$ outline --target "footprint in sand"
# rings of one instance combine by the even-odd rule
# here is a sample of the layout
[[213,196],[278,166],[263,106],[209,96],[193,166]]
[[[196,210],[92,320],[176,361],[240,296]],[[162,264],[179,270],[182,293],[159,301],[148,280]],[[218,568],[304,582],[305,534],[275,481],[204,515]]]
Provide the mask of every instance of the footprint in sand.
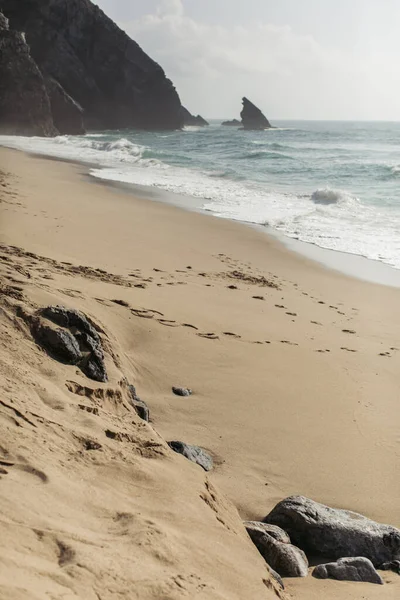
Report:
[[357,352],[357,350],[346,348],[348,347],[341,347],[341,350],[353,353]]
[[198,328],[195,326],[191,324],[185,323],[183,323],[182,326],[184,327],[191,328],[198,331]]
[[241,336],[232,332],[223,332],[223,335],[231,337],[238,339],[242,338],[241,337]]
[[356,331],[348,329],[343,329],[342,331],[343,333],[352,334],[356,334]]
[[129,303],[123,300],[117,299],[113,299],[112,302],[118,305],[125,307],[129,307]]
[[152,319],[153,318],[157,315],[162,317],[165,316],[161,312],[149,309],[131,309],[131,313],[135,316],[142,318]]
[[286,312],[286,314],[290,316],[294,316],[297,317],[297,313],[290,312]]
[[239,288],[235,285],[230,285],[226,287],[228,288],[227,289],[233,290],[237,290]]
[[172,327],[179,327],[180,325],[176,321],[163,319],[157,319],[157,321],[161,324],[165,326]]
[[315,321],[310,321],[311,323],[317,325],[322,326],[322,323]]
[[264,296],[252,296],[253,299],[260,300],[264,301],[265,300]]
[[380,355],[378,356],[385,357],[391,357],[391,356],[390,352],[383,352],[378,354]]
[[300,345],[299,344],[294,342],[292,342],[288,340],[281,340],[280,342],[283,344],[291,345],[296,346]]
[[219,336],[217,334],[213,333],[199,333],[195,335],[197,335],[200,337],[207,339],[214,340],[219,340]]

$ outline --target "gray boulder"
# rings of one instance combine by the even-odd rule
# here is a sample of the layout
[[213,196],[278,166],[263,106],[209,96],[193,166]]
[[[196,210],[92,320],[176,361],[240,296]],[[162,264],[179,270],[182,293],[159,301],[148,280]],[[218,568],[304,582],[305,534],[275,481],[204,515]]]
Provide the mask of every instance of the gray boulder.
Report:
[[380,570],[388,571],[392,571],[400,575],[400,560],[395,560],[390,562],[381,564],[380,566]]
[[197,464],[202,467],[206,471],[210,471],[213,467],[213,461],[211,456],[201,448],[197,446],[189,445],[185,443],[178,441],[172,441],[167,443],[172,450],[183,455],[189,460]]
[[55,329],[46,325],[38,324],[35,328],[35,338],[39,345],[49,353],[52,357],[61,362],[73,365],[78,364],[83,358],[78,341],[76,339],[70,332],[60,328]]
[[318,565],[313,572],[313,576],[320,579],[333,579],[343,581],[365,582],[383,585],[383,580],[375,569],[374,566],[370,560],[364,557],[348,557],[340,559],[336,562]]
[[254,527],[263,531],[268,534],[276,540],[282,543],[286,543],[290,544],[291,542],[289,535],[285,531],[279,527],[275,525],[270,524],[257,521],[245,521],[244,524],[246,528],[252,528]]
[[366,557],[378,568],[384,563],[400,560],[400,530],[391,526],[377,523],[359,514],[350,511],[331,508],[301,496],[293,496],[282,501],[265,517],[264,522],[277,525],[287,531],[293,543],[305,550],[308,554],[336,559],[344,557]]
[[[268,565],[282,577],[306,577],[308,574],[308,561],[304,552],[287,541],[279,541],[268,533],[265,528],[263,523],[252,522],[245,523],[247,532]],[[282,539],[287,539],[284,535]]]
[[150,411],[148,406],[146,402],[140,399],[136,392],[136,388],[132,385],[128,385],[128,389],[130,394],[130,402],[140,418],[149,423],[150,415]]
[[192,395],[192,390],[188,388],[178,387],[174,387],[176,386],[172,387],[172,391],[175,395],[183,397],[187,397],[191,395]]

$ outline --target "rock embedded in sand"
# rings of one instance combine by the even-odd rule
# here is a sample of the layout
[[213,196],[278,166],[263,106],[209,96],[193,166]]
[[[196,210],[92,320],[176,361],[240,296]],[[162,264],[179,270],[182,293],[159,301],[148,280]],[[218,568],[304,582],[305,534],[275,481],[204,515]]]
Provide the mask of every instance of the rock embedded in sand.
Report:
[[206,471],[212,470],[213,466],[213,460],[211,456],[201,448],[197,446],[189,445],[180,441],[172,441],[168,443],[169,447],[175,452],[181,454],[186,458],[202,467]]
[[58,360],[68,364],[75,365],[79,363],[83,358],[78,341],[76,339],[70,332],[60,328],[55,329],[49,326],[39,324],[35,330],[35,339],[48,353]]
[[277,525],[287,531],[292,541],[307,552],[315,556],[323,556],[335,559],[346,557],[366,557],[378,568],[385,563],[399,560],[400,554],[400,530],[388,525],[377,523],[355,512],[331,508],[301,496],[292,496],[282,501],[265,517],[264,522]]
[[140,399],[136,392],[136,388],[132,385],[127,385],[130,393],[130,401],[132,405],[141,419],[149,423],[150,417],[150,411],[148,406],[146,402]]
[[175,395],[183,397],[187,397],[191,395],[192,395],[192,390],[188,388],[180,387],[172,387],[172,390]]
[[341,581],[352,581],[379,584],[383,585],[383,581],[370,560],[364,557],[349,557],[339,559],[338,561],[325,564],[321,564],[316,567],[313,572],[313,577],[320,579],[333,579]]
[[272,532],[277,537],[273,537],[268,531],[264,523],[254,522],[245,523],[247,532],[268,565],[282,577],[306,577],[308,574],[308,561],[304,552],[300,549],[290,543],[290,539],[284,531],[280,530],[279,535],[277,531]]
[[382,570],[387,571],[392,571],[400,575],[400,560],[395,560],[390,562],[384,563],[378,567]]
[[243,107],[241,114],[242,123],[245,130],[263,130],[271,128],[271,125],[268,120],[264,115],[261,110],[245,97],[242,99]]
[[246,528],[255,528],[263,531],[272,537],[277,541],[284,543],[291,543],[290,537],[284,530],[277,526],[257,521],[245,521],[244,524]]

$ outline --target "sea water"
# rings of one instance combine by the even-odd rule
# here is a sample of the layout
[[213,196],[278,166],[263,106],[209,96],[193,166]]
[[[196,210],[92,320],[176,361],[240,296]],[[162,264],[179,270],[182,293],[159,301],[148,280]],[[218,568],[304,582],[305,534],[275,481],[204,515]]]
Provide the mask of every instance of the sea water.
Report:
[[53,139],[0,136],[0,144],[50,156],[86,162],[91,165],[91,174],[97,178],[147,186],[193,198],[197,207],[220,217],[252,223],[274,229],[284,235],[325,248],[354,254],[381,261],[400,270],[400,123],[325,122],[285,121],[275,122],[276,129],[256,132],[221,126],[221,121],[212,121],[208,128],[187,127],[184,131],[168,132],[113,131],[79,136],[61,136]]

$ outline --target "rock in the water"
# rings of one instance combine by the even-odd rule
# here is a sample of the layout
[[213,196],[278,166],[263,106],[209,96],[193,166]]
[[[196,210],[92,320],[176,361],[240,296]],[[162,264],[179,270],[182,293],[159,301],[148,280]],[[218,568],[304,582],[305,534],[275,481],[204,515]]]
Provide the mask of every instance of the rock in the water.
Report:
[[65,363],[75,365],[79,363],[83,357],[77,340],[69,331],[59,328],[55,329],[51,327],[41,324],[39,324],[35,329],[35,339],[49,354],[58,360]]
[[70,97],[57,81],[48,76],[45,81],[48,94],[50,100],[51,108],[54,124],[61,135],[82,135],[86,132],[83,123],[83,111],[82,107]]
[[284,543],[291,543],[290,537],[284,530],[277,526],[257,521],[245,521],[244,524],[246,528],[255,528],[260,529],[272,537],[279,542]]
[[88,0],[0,0],[0,9],[9,19],[13,29],[25,32],[32,56],[45,77],[52,77],[70,97],[83,108],[85,128],[98,130],[131,128],[152,129],[180,129],[183,125],[180,99],[172,83],[166,76],[162,68],[153,60],[97,6]]
[[[39,311],[38,316],[33,319],[31,325],[32,334],[37,342],[56,358],[70,364],[76,364],[87,377],[100,382],[106,382],[108,378],[104,358],[104,354],[100,337],[94,326],[90,323],[86,316],[78,311],[60,306],[49,306]],[[44,323],[43,318],[47,319],[53,323],[59,325],[64,329],[56,329]]]
[[236,119],[231,120],[225,121],[220,124],[223,126],[236,127],[240,127],[242,126],[242,122]]
[[145,401],[141,400],[137,394],[136,389],[133,385],[127,385],[130,393],[130,400],[132,405],[141,419],[145,421],[149,422],[150,416],[150,411],[148,406]]
[[209,124],[204,118],[199,115],[195,116],[190,113],[186,108],[182,106],[183,124],[186,126],[196,126],[200,127],[209,126]]
[[42,74],[32,56],[24,35],[10,27],[8,21],[2,13],[0,13],[0,133],[11,135],[26,135],[49,136],[57,134],[52,117],[50,103]]
[[[303,551],[287,541],[283,542],[278,540],[270,535],[264,528],[264,523],[252,522],[245,523],[247,532],[268,565],[282,577],[306,577],[308,574],[308,561],[306,556]],[[285,536],[281,536],[285,539]]]
[[243,108],[241,114],[242,123],[245,130],[263,130],[271,128],[271,126],[268,120],[264,115],[259,108],[258,108],[251,102],[245,97],[242,100],[243,104]]
[[264,520],[267,523],[277,525],[287,531],[293,543],[304,549],[307,553],[317,556],[325,556],[329,558],[356,557],[362,556],[371,560],[375,567],[379,567],[384,563],[400,560],[400,530],[391,526],[377,523],[359,514],[345,510],[334,509],[301,496],[293,496],[282,501],[272,510]]
[[374,566],[370,560],[364,557],[349,557],[347,558],[342,558],[335,562],[318,565],[313,572],[313,576],[319,579],[326,579],[328,578],[343,581],[348,581],[365,582],[377,584],[384,584],[383,580],[375,569]]
[[172,387],[172,390],[175,395],[183,397],[187,397],[191,395],[192,395],[192,390],[188,388],[178,387]]
[[172,450],[184,456],[189,460],[197,464],[202,467],[206,471],[210,471],[213,467],[213,461],[210,455],[201,448],[197,446],[189,445],[185,443],[178,441],[172,441],[167,443]]

